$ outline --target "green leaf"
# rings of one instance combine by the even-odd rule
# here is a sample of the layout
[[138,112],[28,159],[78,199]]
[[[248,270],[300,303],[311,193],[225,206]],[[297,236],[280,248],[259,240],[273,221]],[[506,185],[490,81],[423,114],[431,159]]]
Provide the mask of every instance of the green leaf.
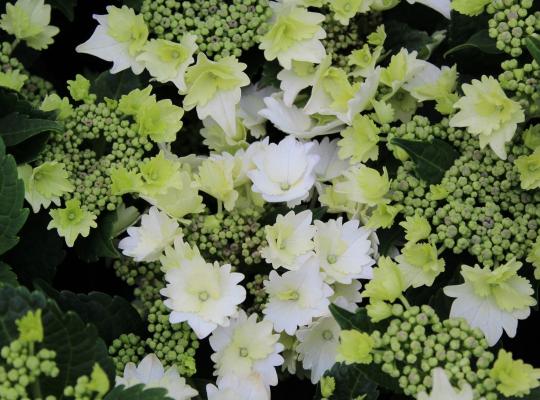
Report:
[[270,86],[280,89],[280,82],[277,77],[277,75],[281,70],[280,64],[274,61],[272,62],[264,62],[262,69],[262,74],[261,78],[259,82],[259,87],[264,88]]
[[94,324],[98,330],[100,336],[109,344],[123,333],[134,333],[139,335],[143,335],[145,331],[144,325],[138,313],[128,301],[119,296],[111,296],[107,294],[99,292],[91,292],[88,294],[74,293],[66,290],[59,292],[43,281],[37,281],[36,286],[50,297],[55,300],[63,311],[75,311],[83,321]]
[[441,43],[444,38],[444,34],[442,31],[440,35],[431,35],[424,31],[412,28],[408,24],[393,20],[384,25],[388,36],[385,42],[385,49],[391,50],[394,54],[398,52],[403,48],[406,48],[409,52],[418,51],[418,58],[423,59],[428,59],[434,50]]
[[12,90],[4,88],[0,88],[0,117],[4,117],[12,113],[24,114],[34,118],[56,120],[56,112],[45,112],[35,108],[18,93]]
[[443,56],[445,58],[449,55],[464,49],[475,49],[481,52],[489,54],[499,54],[503,53],[496,47],[496,41],[490,37],[487,29],[475,33],[464,43],[458,45],[452,48],[446,52]]
[[134,74],[129,69],[112,75],[109,71],[102,72],[92,83],[91,92],[97,95],[98,100],[103,100],[105,97],[110,99],[117,100],[123,95],[127,94],[131,91],[142,86],[142,82],[139,76]]
[[18,282],[16,274],[14,273],[9,265],[5,263],[0,261],[0,287],[4,285],[18,286]]
[[6,146],[14,146],[36,135],[46,132],[64,132],[64,126],[59,122],[47,119],[34,118],[28,115],[14,112],[0,118],[0,135],[4,140]]
[[392,138],[391,144],[397,145],[408,153],[411,158],[415,163],[415,170],[418,177],[430,184],[436,184],[440,182],[444,176],[445,172],[453,165],[454,161],[458,158],[459,154],[451,145],[446,142],[439,139],[435,139],[431,142],[414,141],[398,138]]
[[334,304],[330,304],[329,308],[333,316],[343,330],[351,330],[353,329],[369,333],[373,332],[379,325],[373,323],[368,316],[365,308],[360,308],[354,313],[353,313]]
[[[335,378],[336,387],[331,399],[342,400],[355,400],[360,396],[365,395],[364,400],[376,400],[379,396],[379,392],[377,389],[377,384],[370,380],[363,371],[357,364],[349,365],[339,363],[334,365],[330,371],[325,374],[327,376],[331,376]],[[320,393],[318,397],[319,400],[321,398]]]
[[49,138],[49,132],[36,135],[26,140],[21,144],[10,147],[10,154],[14,157],[18,164],[29,163],[35,161],[44,149],[46,145]]
[[116,387],[105,396],[104,400],[174,400],[167,396],[167,390],[162,388],[155,388],[145,389],[145,385],[142,384],[126,388],[123,385]]
[[47,3],[51,5],[54,8],[58,9],[69,21],[73,21],[74,17],[74,11],[77,4],[77,0],[47,0]]
[[140,214],[136,207],[131,206],[127,207],[122,203],[117,207],[116,211],[117,218],[113,225],[111,235],[114,239],[115,238],[129,227],[139,218]]
[[538,64],[540,64],[540,39],[536,36],[530,36],[525,39],[525,41],[527,48],[531,54]]
[[16,162],[12,156],[5,153],[5,145],[0,137],[0,255],[15,246],[19,240],[17,234],[24,224],[28,216],[28,209],[23,208],[24,196],[24,186],[23,181],[18,178]]
[[81,238],[77,241],[76,250],[78,256],[85,262],[93,262],[98,261],[100,257],[119,258],[120,254],[112,241],[114,234],[114,226],[117,219],[117,215],[116,212],[108,212],[103,214],[98,221],[98,226],[96,229],[92,230],[89,236],[85,238]]

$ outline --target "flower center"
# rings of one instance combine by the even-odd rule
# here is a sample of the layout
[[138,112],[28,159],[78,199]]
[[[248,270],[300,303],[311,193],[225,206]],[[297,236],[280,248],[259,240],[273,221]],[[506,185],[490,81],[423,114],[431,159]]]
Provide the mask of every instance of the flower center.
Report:
[[292,289],[290,290],[279,293],[277,297],[281,300],[288,301],[296,301],[299,299],[299,295],[298,291]]
[[41,175],[40,173],[36,173],[34,176],[34,178],[37,182],[38,181],[41,179]]
[[198,295],[199,300],[203,302],[207,301],[209,297],[209,295],[207,291],[200,291]]
[[75,216],[76,217],[74,212],[69,212],[68,215],[68,219],[71,221],[75,220]]
[[156,172],[153,172],[150,177],[151,177],[152,180],[157,180],[159,176],[160,175]]
[[333,331],[328,330],[324,330],[326,331],[323,331],[322,336],[324,340],[328,341],[332,340],[334,336],[332,332]]
[[280,184],[280,189],[283,191],[289,190],[290,188],[290,184],[286,182]]
[[239,356],[243,358],[247,357],[249,353],[248,354],[248,350],[244,347],[240,347],[239,350]]
[[338,257],[336,255],[332,254],[331,254],[327,256],[327,262],[330,264],[335,264],[337,261]]

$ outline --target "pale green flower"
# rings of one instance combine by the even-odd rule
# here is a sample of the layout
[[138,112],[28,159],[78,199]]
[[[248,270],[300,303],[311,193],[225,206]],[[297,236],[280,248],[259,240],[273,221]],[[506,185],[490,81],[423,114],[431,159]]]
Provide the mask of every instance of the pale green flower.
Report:
[[271,22],[269,30],[262,38],[259,48],[264,50],[264,55],[267,60],[271,61],[277,58],[280,64],[286,69],[292,69],[292,60],[316,63],[320,63],[326,54],[325,49],[320,40],[326,37],[326,33],[321,25],[325,18],[322,14],[308,11],[306,8],[300,7],[291,2],[269,2],[274,12],[274,20]]
[[336,190],[336,185],[340,182],[344,182],[344,178],[336,178],[331,185],[320,184],[319,193],[319,197],[318,199],[321,204],[322,205],[328,208],[328,213],[339,213],[344,212],[348,214],[353,214],[356,208],[357,204],[349,199],[348,195],[345,193],[341,193]]
[[111,185],[111,193],[115,195],[122,195],[128,193],[138,192],[142,191],[143,183],[141,174],[135,171],[128,170],[124,167],[119,167],[110,171]]
[[42,103],[39,109],[46,112],[57,111],[57,118],[60,120],[64,120],[72,115],[73,111],[73,107],[70,103],[69,98],[65,97],[61,98],[55,93],[48,95],[44,98]]
[[224,131],[233,136],[236,134],[236,105],[240,102],[241,94],[241,87],[249,85],[249,78],[243,71],[247,68],[246,64],[240,62],[233,56],[221,58],[217,61],[211,61],[202,53],[198,53],[196,64],[188,68],[185,79],[187,87],[183,103],[185,110],[190,110],[196,107],[199,119],[203,120],[208,117],[213,118]]
[[385,197],[390,188],[390,181],[385,167],[382,175],[376,170],[363,165],[353,166],[348,170],[344,172],[345,181],[335,184],[335,190],[339,193],[346,194],[351,201],[370,206],[375,206],[381,203],[386,203],[389,201]]
[[78,101],[83,101],[88,98],[90,89],[90,81],[83,76],[77,73],[75,80],[67,80],[68,85],[68,89],[73,100]]
[[540,147],[540,124],[537,124],[530,127],[526,130],[524,131],[522,136],[523,138],[524,143],[528,148],[532,150],[536,150],[537,147]]
[[407,287],[411,286],[415,288],[422,286],[431,286],[438,275],[444,271],[445,263],[444,259],[438,258],[437,249],[433,244],[425,243],[410,244],[402,249],[402,254],[395,258],[398,262],[404,277],[405,282]]
[[473,79],[472,84],[464,84],[462,88],[465,95],[454,104],[454,108],[461,110],[450,119],[450,126],[455,127],[466,128],[469,133],[479,136],[481,149],[488,144],[500,159],[506,159],[505,143],[512,139],[517,129],[517,124],[525,121],[525,116],[520,104],[508,98],[502,89],[498,81],[492,77],[482,76],[481,81]]
[[389,228],[392,226],[396,216],[400,212],[403,207],[402,205],[389,205],[385,203],[379,203],[376,208],[372,212],[369,218],[368,222],[366,226],[373,229],[384,228],[384,229]]
[[522,397],[529,394],[530,390],[540,386],[540,370],[530,365],[525,363],[521,360],[513,360],[512,354],[502,349],[500,349],[496,360],[490,372],[490,377],[496,381],[497,384],[496,389],[506,397]]
[[374,345],[374,340],[369,334],[357,331],[358,330],[343,330],[340,334],[340,343],[338,347],[338,354],[336,358],[336,362],[343,362],[347,365],[354,364],[370,364],[373,359],[371,352]]
[[540,236],[538,236],[535,242],[531,247],[527,256],[526,261],[530,263],[534,266],[534,275],[535,279],[540,280]]
[[197,49],[196,36],[192,34],[186,33],[182,38],[180,43],[177,43],[162,39],[154,39],[146,43],[141,54],[137,57],[137,61],[141,62],[145,67],[153,78],[162,83],[173,82],[181,92],[186,92],[185,75],[188,66],[194,62],[193,55]]
[[406,217],[406,220],[401,222],[399,225],[403,227],[406,233],[405,238],[408,242],[408,244],[413,244],[417,242],[428,238],[431,231],[431,227],[428,220],[424,217],[416,215],[412,216]]
[[89,211],[82,209],[79,199],[72,199],[67,201],[64,208],[51,210],[49,213],[52,218],[47,227],[47,229],[51,229],[56,228],[59,236],[64,237],[68,247],[73,247],[74,243],[78,236],[87,237],[89,234],[91,228],[96,228],[97,224],[95,221],[97,217]]
[[0,87],[4,87],[19,92],[28,78],[28,75],[21,74],[19,70],[10,70],[12,71],[2,72],[0,70]]
[[357,77],[366,77],[370,75],[375,68],[378,61],[381,55],[383,50],[383,46],[377,46],[373,52],[371,50],[368,44],[364,44],[362,48],[357,50],[352,51],[348,58],[348,65],[353,66],[352,76]]
[[517,167],[520,174],[521,188],[527,190],[535,189],[540,187],[540,148],[538,148],[531,155],[527,156],[521,156],[515,160],[515,164]]
[[334,0],[329,2],[330,10],[334,13],[333,17],[343,25],[348,25],[351,18],[352,18],[358,13],[364,13],[368,12],[373,1],[374,0]]
[[201,136],[204,138],[203,143],[210,149],[217,152],[223,152],[234,153],[238,150],[248,148],[247,137],[247,131],[241,119],[237,118],[236,132],[232,136],[226,132],[211,118],[207,118],[202,121],[204,126],[200,131]]
[[34,311],[30,310],[21,318],[15,321],[19,334],[19,339],[22,341],[27,343],[42,342],[44,337],[43,327],[42,320],[42,309],[38,309]]
[[357,115],[353,118],[352,125],[341,132],[342,139],[338,141],[339,150],[338,154],[341,159],[345,159],[350,158],[353,163],[364,162],[371,160],[377,160],[379,154],[378,143],[380,130],[369,117],[362,115]]
[[388,257],[383,256],[378,259],[377,267],[373,268],[373,277],[365,286],[365,288],[361,296],[370,298],[370,301],[387,301],[391,303],[401,296],[406,287],[404,276],[397,264]]
[[409,52],[404,47],[399,53],[392,56],[389,65],[385,68],[383,68],[380,77],[380,81],[387,86],[391,87],[392,91],[390,95],[394,93],[405,83],[422,71],[426,64],[425,61],[417,59],[417,51]]
[[51,16],[51,6],[44,3],[44,0],[17,0],[16,4],[6,3],[6,13],[1,15],[0,27],[10,34],[14,35],[19,40],[24,40],[28,46],[37,50],[46,49],[49,45],[53,43],[53,37],[60,32],[57,27],[49,25]]
[[126,95],[122,95],[118,103],[118,111],[119,111],[127,115],[136,116],[139,112],[143,106],[154,95],[151,95],[152,90],[152,86],[148,85],[145,89],[135,89]]
[[168,188],[180,182],[180,163],[165,157],[165,153],[162,151],[157,155],[149,159],[140,165],[141,176],[143,180],[143,184],[141,188],[141,193],[151,197],[160,194],[164,194]]
[[25,185],[25,198],[31,206],[36,214],[42,207],[46,209],[53,203],[58,206],[60,205],[61,197],[66,193],[72,192],[74,188],[68,177],[68,176],[63,164],[54,161],[46,162],[34,168],[27,164],[22,165],[18,167],[18,172]]
[[235,189],[234,178],[235,160],[229,153],[224,153],[220,155],[213,156],[203,161],[199,168],[197,178],[197,182],[201,190],[209,194],[222,202],[226,210],[231,211],[234,207],[239,195]]
[[334,392],[336,387],[336,383],[334,377],[330,376],[323,376],[320,381],[321,394],[323,398],[328,398],[332,396]]
[[374,32],[372,32],[368,35],[367,40],[370,45],[380,47],[378,46],[383,46],[386,40],[387,36],[384,25],[379,25]]
[[392,316],[392,305],[381,300],[372,300],[366,307],[367,314],[372,322],[378,322],[388,318]]
[[491,0],[452,0],[451,6],[453,10],[465,15],[471,16],[475,16],[480,14],[484,11],[485,7],[491,3]]

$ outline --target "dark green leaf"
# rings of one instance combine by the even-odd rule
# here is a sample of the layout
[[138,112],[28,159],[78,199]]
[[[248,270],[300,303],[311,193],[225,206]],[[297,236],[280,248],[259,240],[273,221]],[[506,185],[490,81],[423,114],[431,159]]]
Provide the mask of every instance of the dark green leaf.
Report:
[[33,118],[27,115],[16,112],[13,112],[0,119],[0,135],[4,140],[6,146],[14,146],[38,134],[46,132],[63,132],[64,126],[60,123],[52,120],[46,119]]
[[160,388],[155,388],[145,389],[144,385],[142,384],[126,388],[122,385],[115,388],[105,396],[104,400],[174,400],[167,396],[167,390]]
[[88,294],[78,294],[68,291],[63,291],[59,292],[44,282],[36,282],[36,286],[43,291],[50,297],[54,299],[63,311],[75,311],[83,321],[95,325],[97,328],[100,336],[108,343],[110,343],[124,333],[135,333],[139,335],[144,334],[144,325],[138,313],[127,300],[118,296],[113,297],[107,294],[99,292],[91,292]]
[[17,286],[18,282],[16,274],[14,273],[9,265],[0,261],[0,286],[6,285]]
[[97,228],[91,231],[90,235],[77,241],[76,251],[78,255],[83,261],[90,262],[96,262],[100,257],[117,258],[121,255],[120,254],[112,242],[114,231],[114,225],[117,219],[117,215],[116,212],[109,212],[101,215]]
[[452,48],[445,53],[444,57],[464,49],[475,49],[488,54],[498,54],[503,53],[497,49],[495,40],[490,37],[487,29],[475,33],[464,43],[458,45]]
[[112,74],[108,71],[101,73],[92,84],[92,92],[97,95],[98,100],[101,100],[106,97],[110,99],[117,100],[122,96],[137,88],[141,88],[142,84],[141,80],[138,75],[134,75],[130,70],[125,70],[116,74]]
[[350,330],[355,329],[364,332],[371,333],[381,325],[378,324],[374,324],[368,316],[365,308],[360,308],[354,313],[353,313],[334,304],[330,304],[329,308],[332,314],[342,329],[346,330]]
[[513,397],[508,397],[500,396],[502,400],[540,400],[540,387],[538,388],[532,389],[528,395],[525,395],[521,397],[511,396]]
[[5,145],[0,137],[0,255],[15,246],[19,240],[17,234],[24,224],[28,216],[28,209],[23,209],[24,195],[24,186],[23,181],[18,178],[17,167],[13,156],[5,154]]
[[392,138],[391,143],[398,146],[407,152],[411,158],[415,163],[415,170],[418,177],[430,184],[436,184],[440,182],[444,176],[445,172],[451,167],[460,154],[448,143],[439,139],[435,139],[431,142],[415,141],[397,138]]
[[22,143],[18,145],[10,147],[10,152],[17,162],[17,164],[29,163],[34,161],[38,158],[39,154],[43,151],[46,145],[50,135],[48,132],[33,136]]
[[264,62],[262,69],[262,75],[259,84],[261,88],[272,86],[276,88],[280,88],[280,82],[277,77],[277,75],[281,70],[279,63],[274,61],[275,62]]
[[530,36],[525,39],[526,46],[530,53],[539,65],[540,63],[540,40],[538,37]]
[[13,113],[25,114],[32,118],[41,119],[45,119],[56,120],[56,113],[52,112],[44,112],[35,108],[26,100],[16,92],[5,88],[0,88],[0,117],[3,117]]
[[[335,390],[330,399],[334,400],[355,400],[360,396],[365,396],[364,400],[375,400],[379,397],[379,393],[377,389],[377,384],[372,381],[368,378],[357,364],[350,365],[340,364],[335,364],[329,372],[325,374],[325,375],[334,377],[336,386]],[[320,400],[321,396],[318,397]]]
[[397,224],[393,224],[395,225],[388,229],[377,229],[377,235],[380,243],[379,248],[379,253],[382,255],[387,256],[392,247],[398,244],[403,241],[404,237],[404,232],[402,227]]
[[77,0],[47,0],[47,3],[51,5],[52,7],[57,9],[64,14],[66,18],[70,21],[73,21],[74,17],[74,11],[77,4]]

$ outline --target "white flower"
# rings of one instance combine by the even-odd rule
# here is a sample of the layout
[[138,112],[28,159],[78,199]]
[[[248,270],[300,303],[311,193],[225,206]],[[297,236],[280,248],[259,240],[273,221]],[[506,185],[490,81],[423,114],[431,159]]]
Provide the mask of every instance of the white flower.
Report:
[[468,383],[464,383],[462,390],[458,392],[451,384],[444,369],[438,367],[433,370],[432,375],[433,384],[432,386],[432,390],[429,396],[424,392],[419,393],[416,400],[473,400],[474,394],[471,387]]
[[307,327],[298,329],[296,335],[300,343],[297,347],[299,354],[299,359],[305,369],[311,370],[311,382],[314,384],[318,382],[325,372],[335,364],[339,342],[340,327],[332,316],[328,316],[317,320]]
[[283,102],[288,107],[292,107],[297,95],[304,89],[315,84],[316,71],[311,63],[299,62],[292,64],[292,69],[284,69],[277,74],[277,78],[281,81],[280,87],[283,92]]
[[481,268],[477,265],[473,267],[463,265],[461,272],[465,282],[460,285],[447,286],[443,290],[447,296],[456,298],[452,304],[450,318],[465,318],[471,327],[482,329],[490,346],[495,345],[502,335],[504,329],[509,337],[515,337],[519,320],[526,319],[530,314],[530,307],[536,305],[536,300],[531,296],[535,293],[527,279],[516,274],[523,263],[512,260],[504,265],[492,270],[488,267]]
[[318,125],[316,121],[302,109],[300,109],[294,105],[287,106],[284,102],[280,93],[277,93],[264,99],[266,107],[259,111],[260,115],[266,118],[270,121],[280,130],[285,133],[291,134],[300,139],[309,139],[316,136],[330,134],[339,132],[343,126],[343,122],[337,119],[334,119],[322,125]]
[[257,374],[252,374],[249,376],[245,376],[239,377],[232,375],[225,377],[218,382],[216,386],[209,383],[206,387],[208,400],[270,400],[270,389]]
[[260,110],[264,109],[265,105],[263,99],[275,92],[274,88],[270,86],[264,88],[258,89],[256,85],[251,85],[242,89],[242,95],[240,101],[238,116],[241,118],[244,125],[250,132],[251,136],[255,138],[262,138],[266,133],[265,124],[266,118],[258,113]]
[[333,290],[323,281],[316,258],[313,257],[297,270],[287,272],[280,276],[274,270],[270,272],[269,280],[263,282],[269,297],[268,301],[263,311],[264,318],[272,322],[277,332],[285,331],[288,335],[293,335],[299,326],[308,325],[313,319],[328,314],[329,297],[333,294]]
[[450,19],[451,11],[451,0],[407,0],[408,3],[411,4],[419,3],[431,8],[436,11],[443,15],[445,18]]
[[93,15],[93,17],[99,24],[90,38],[84,43],[76,47],[77,52],[93,55],[107,61],[114,62],[110,72],[114,74],[126,69],[131,68],[134,74],[140,74],[144,69],[144,64],[136,59],[142,50],[147,40],[148,34],[148,29],[143,19],[142,15],[138,15],[131,9],[126,6],[119,8],[112,6],[107,6],[107,15]]
[[320,159],[315,168],[315,171],[318,181],[329,181],[342,175],[344,171],[348,169],[349,165],[349,159],[343,160],[339,158],[338,153],[339,149],[337,145],[339,139],[335,139],[331,141],[326,137],[320,142],[313,142],[315,143],[311,153],[319,155]]
[[362,287],[361,282],[357,280],[353,280],[350,284],[342,284],[337,282],[331,285],[332,289],[334,290],[334,294],[330,298],[331,303],[336,305],[353,313],[357,311],[359,307],[358,307],[357,303],[360,303],[362,300],[362,296],[360,291]]
[[372,276],[372,265],[376,262],[369,256],[372,252],[370,238],[371,230],[359,226],[359,220],[351,220],[343,224],[343,220],[340,216],[337,220],[329,220],[328,222],[316,221],[314,223],[317,229],[314,239],[315,245],[315,253],[319,261],[324,279],[328,283],[338,282],[348,284],[354,279],[370,279]]
[[210,357],[215,364],[214,375],[218,375],[218,384],[222,378],[230,375],[238,377],[249,376],[253,374],[257,374],[266,385],[275,385],[279,382],[275,367],[281,365],[284,360],[279,354],[283,349],[283,345],[278,342],[279,334],[273,334],[272,322],[264,320],[257,322],[257,314],[253,314],[248,317],[244,311],[240,311],[236,318],[232,319],[229,326],[216,329],[210,338],[210,344],[215,353]]
[[320,157],[309,153],[314,143],[302,143],[289,135],[278,144],[271,143],[262,151],[253,156],[252,160],[257,168],[247,173],[253,183],[252,190],[261,194],[264,199],[269,202],[288,202],[290,206],[297,204],[309,196],[309,192],[315,182],[314,168]]
[[265,227],[266,238],[268,246],[263,248],[261,252],[262,257],[275,268],[283,267],[291,270],[296,269],[306,261],[313,254],[312,250],[314,245],[313,241],[313,237],[315,233],[315,227],[311,225],[312,219],[312,214],[311,210],[306,210],[297,214],[291,211],[284,216],[279,214],[274,225]]
[[140,227],[129,227],[127,230],[128,236],[123,239],[119,242],[118,246],[126,256],[133,257],[136,262],[146,261],[149,262],[157,260],[164,248],[171,244],[177,236],[181,234],[177,221],[171,218],[165,213],[159,211],[157,207],[152,206],[146,214],[142,216]]
[[196,396],[199,393],[188,385],[183,377],[180,377],[176,368],[171,366],[166,372],[160,361],[155,354],[149,354],[140,362],[138,366],[131,362],[127,363],[125,366],[123,377],[116,377],[116,386],[122,385],[129,387],[139,384],[144,384],[146,388],[163,388],[167,389],[167,395],[175,400],[187,400]]
[[200,257],[195,256],[191,259],[184,259],[180,268],[173,268],[166,271],[165,279],[169,284],[159,292],[168,299],[163,302],[171,311],[169,318],[171,323],[187,322],[199,338],[203,338],[207,336],[219,326],[228,326],[229,318],[236,314],[238,305],[244,301],[246,296],[246,291],[239,283],[245,276],[239,273],[231,273],[231,264],[219,266],[217,262],[213,264],[207,263]]

